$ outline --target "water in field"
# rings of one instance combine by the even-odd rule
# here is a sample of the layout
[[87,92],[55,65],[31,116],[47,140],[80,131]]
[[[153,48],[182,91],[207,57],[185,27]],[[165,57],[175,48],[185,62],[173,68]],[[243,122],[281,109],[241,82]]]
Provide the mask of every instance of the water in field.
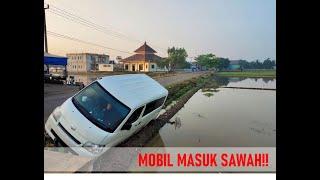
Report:
[[[235,146],[242,147],[272,147],[276,146],[276,91],[272,90],[231,89],[222,88],[215,89],[203,89],[194,94],[180,111],[170,120],[173,123],[168,123],[160,130],[158,135],[147,144],[147,146],[156,146],[160,147],[164,146],[173,147],[229,147]],[[238,87],[258,87],[276,89],[276,80],[268,78],[231,78],[221,77],[216,79],[219,83],[221,87],[225,86]]]

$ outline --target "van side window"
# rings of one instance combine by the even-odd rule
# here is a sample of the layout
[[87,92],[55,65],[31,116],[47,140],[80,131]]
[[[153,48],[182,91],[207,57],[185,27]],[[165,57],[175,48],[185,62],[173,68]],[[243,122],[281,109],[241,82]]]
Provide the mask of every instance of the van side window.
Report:
[[163,97],[161,98],[151,102],[146,105],[146,108],[143,115],[144,117],[147,113],[148,114],[154,110],[158,108],[163,104],[166,97]]
[[142,111],[144,107],[144,106],[141,107],[135,110],[129,118],[127,122],[125,123],[132,124],[133,123],[139,118]]

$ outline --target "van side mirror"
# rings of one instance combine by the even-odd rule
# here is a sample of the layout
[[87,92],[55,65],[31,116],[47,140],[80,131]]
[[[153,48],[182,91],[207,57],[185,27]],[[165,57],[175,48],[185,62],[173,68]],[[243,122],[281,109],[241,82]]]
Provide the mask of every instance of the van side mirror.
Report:
[[132,126],[132,124],[126,124],[128,123],[124,124],[122,128],[120,129],[123,130],[130,130]]

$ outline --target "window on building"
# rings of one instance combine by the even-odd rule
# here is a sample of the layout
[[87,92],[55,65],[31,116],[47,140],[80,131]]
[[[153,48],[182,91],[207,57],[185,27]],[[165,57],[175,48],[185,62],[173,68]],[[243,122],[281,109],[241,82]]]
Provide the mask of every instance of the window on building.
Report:
[[158,99],[147,104],[144,112],[143,115],[144,117],[147,113],[148,114],[158,108],[164,103],[165,97],[161,97],[163,98]]
[[151,68],[154,69],[155,67],[154,63],[153,65],[152,63]]
[[128,70],[128,64],[125,64],[125,70]]
[[146,65],[146,70],[148,67],[148,65]]

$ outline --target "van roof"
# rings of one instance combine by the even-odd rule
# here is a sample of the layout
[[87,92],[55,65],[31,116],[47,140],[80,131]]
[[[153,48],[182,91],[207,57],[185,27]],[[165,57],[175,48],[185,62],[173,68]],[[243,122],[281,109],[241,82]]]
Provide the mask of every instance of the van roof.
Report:
[[168,91],[161,85],[156,81],[150,77],[144,74],[128,74],[124,75],[105,76],[97,81],[110,93],[120,101],[125,104],[132,109],[140,107],[143,105],[152,101],[168,95]]

